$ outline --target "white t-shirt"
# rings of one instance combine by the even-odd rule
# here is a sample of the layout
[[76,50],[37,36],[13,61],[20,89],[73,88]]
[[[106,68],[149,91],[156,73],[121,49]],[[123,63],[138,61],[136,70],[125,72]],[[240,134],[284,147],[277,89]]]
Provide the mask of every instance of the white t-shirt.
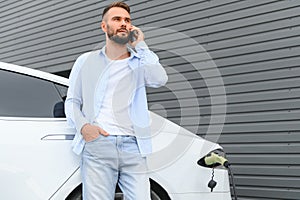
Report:
[[133,73],[128,64],[128,58],[120,60],[109,60],[109,76],[108,83],[106,91],[101,108],[100,107],[100,112],[96,120],[100,127],[110,134],[113,135],[134,135],[133,126],[129,116],[130,107],[133,94],[134,90],[134,86]]

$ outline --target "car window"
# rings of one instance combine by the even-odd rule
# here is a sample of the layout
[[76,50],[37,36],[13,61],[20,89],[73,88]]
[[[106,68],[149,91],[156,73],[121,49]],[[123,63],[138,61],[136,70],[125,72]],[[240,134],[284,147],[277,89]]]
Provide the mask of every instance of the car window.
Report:
[[53,117],[53,111],[55,104],[62,101],[62,98],[59,91],[56,86],[52,82],[29,76],[8,71],[0,70],[0,116],[21,117]]
[[56,84],[55,85],[55,86],[59,93],[62,98],[65,99],[67,95],[67,93],[68,87],[62,85]]

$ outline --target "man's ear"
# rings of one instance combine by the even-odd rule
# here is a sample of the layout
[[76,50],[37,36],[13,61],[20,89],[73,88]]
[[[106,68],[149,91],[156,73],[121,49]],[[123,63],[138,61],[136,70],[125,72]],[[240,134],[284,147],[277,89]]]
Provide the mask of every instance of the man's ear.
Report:
[[105,32],[106,34],[107,30],[107,27],[105,22],[103,20],[101,23],[101,27],[104,33]]

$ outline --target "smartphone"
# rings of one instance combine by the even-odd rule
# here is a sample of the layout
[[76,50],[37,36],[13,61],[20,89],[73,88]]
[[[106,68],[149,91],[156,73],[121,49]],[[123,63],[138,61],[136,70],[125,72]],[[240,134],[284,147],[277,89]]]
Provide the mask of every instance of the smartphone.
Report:
[[130,32],[129,37],[130,42],[135,42],[133,41],[137,40],[138,34],[137,30],[134,30]]

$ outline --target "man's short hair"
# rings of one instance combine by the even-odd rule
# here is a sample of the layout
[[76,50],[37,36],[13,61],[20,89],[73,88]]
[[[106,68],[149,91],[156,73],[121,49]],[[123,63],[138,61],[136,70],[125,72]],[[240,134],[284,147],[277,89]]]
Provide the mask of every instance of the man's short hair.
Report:
[[105,15],[111,8],[115,7],[119,7],[125,9],[130,15],[130,8],[126,3],[119,1],[118,2],[114,2],[108,5],[103,11],[102,15],[102,19],[103,19]]

